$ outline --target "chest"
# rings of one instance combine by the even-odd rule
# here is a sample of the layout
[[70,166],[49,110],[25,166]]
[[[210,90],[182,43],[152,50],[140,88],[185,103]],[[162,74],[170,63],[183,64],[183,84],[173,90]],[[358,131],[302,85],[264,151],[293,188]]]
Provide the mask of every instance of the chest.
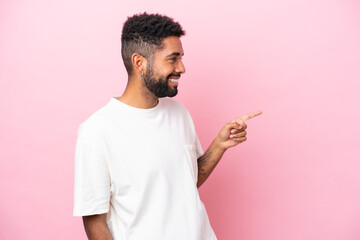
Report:
[[109,170],[112,180],[118,184],[127,185],[143,185],[147,182],[156,179],[161,179],[166,181],[174,178],[174,176],[183,176],[185,171],[190,170],[189,166],[195,164],[190,162],[195,160],[189,158],[188,148],[185,147],[194,142],[194,135],[190,126],[180,119],[171,119],[164,117],[160,119],[139,120],[135,119],[126,123],[119,123],[114,125],[111,129],[111,133],[107,134],[106,144],[107,146]]

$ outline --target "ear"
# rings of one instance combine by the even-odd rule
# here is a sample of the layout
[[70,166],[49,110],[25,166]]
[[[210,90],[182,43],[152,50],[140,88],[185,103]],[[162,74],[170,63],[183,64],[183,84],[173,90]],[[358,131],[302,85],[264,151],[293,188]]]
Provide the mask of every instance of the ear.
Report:
[[131,58],[132,63],[134,70],[134,72],[139,74],[146,72],[147,61],[146,58],[141,55],[137,53],[134,53]]

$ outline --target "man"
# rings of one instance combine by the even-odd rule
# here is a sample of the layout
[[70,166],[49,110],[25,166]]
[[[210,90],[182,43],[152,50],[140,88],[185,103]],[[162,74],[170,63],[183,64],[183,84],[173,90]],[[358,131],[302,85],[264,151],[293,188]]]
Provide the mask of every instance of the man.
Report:
[[205,209],[197,190],[209,176],[225,151],[225,150],[246,140],[246,125],[244,121],[262,113],[255,112],[233,120],[225,125],[204,154],[189,113],[183,105],[172,99],[163,97],[174,97],[178,91],[179,80],[185,69],[182,59],[184,53],[180,39],[184,32],[179,24],[168,17],[155,14],[142,13],[128,18],[124,25],[122,35],[122,56],[128,75],[128,84],[123,94],[118,97],[112,97],[109,103],[94,113],[79,127],[75,158],[74,216],[83,216],[84,227],[89,239],[142,240],[212,240],[217,239],[212,229]]

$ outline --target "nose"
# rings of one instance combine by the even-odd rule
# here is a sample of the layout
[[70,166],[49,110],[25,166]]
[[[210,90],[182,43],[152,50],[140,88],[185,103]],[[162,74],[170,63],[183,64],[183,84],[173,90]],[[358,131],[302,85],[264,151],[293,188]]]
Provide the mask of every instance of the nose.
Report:
[[178,61],[178,63],[175,70],[176,70],[177,74],[178,73],[184,74],[185,72],[185,67],[182,61],[180,61],[182,60]]

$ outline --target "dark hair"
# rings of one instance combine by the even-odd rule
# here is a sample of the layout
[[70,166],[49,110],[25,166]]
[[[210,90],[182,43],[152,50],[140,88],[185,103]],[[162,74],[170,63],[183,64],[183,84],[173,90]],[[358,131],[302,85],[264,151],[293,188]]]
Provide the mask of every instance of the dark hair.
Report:
[[175,36],[180,37],[186,34],[178,22],[174,22],[173,19],[164,15],[154,14],[149,14],[145,13],[135,15],[128,18],[123,27],[121,41],[122,47],[121,52],[125,67],[129,75],[131,75],[133,70],[131,59],[131,56],[135,53],[137,53],[145,57],[150,63],[155,52],[163,47],[163,39],[170,36]]

